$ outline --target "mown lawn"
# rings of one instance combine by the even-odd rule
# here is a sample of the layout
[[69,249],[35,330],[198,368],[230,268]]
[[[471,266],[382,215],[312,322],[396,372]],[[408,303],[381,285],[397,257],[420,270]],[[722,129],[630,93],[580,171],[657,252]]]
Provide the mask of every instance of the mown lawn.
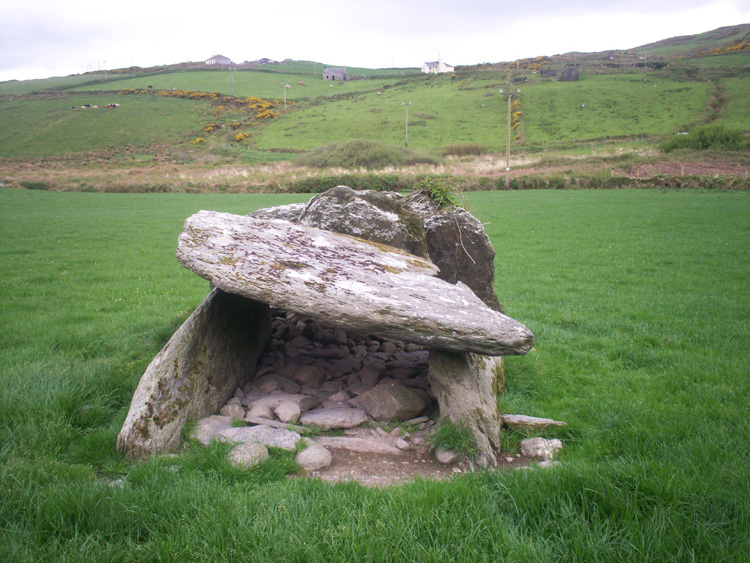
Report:
[[[632,191],[483,192],[467,194],[467,204],[483,222],[497,251],[495,286],[509,314],[527,324],[537,335],[537,349],[523,358],[508,358],[508,392],[499,400],[503,410],[567,420],[569,427],[547,435],[563,439],[562,467],[546,470],[477,473],[440,483],[420,481],[383,490],[284,477],[292,462],[278,451],[262,467],[246,472],[229,468],[222,448],[188,445],[174,457],[159,456],[134,466],[115,453],[115,442],[133,391],[146,365],[209,289],[207,283],[179,266],[173,255],[183,219],[201,208],[243,213],[265,206],[308,199],[302,195],[134,195],[63,193],[0,189],[0,492],[0,561],[581,561],[746,561],[750,546],[750,421],[747,416],[750,297],[750,195],[744,192]],[[521,435],[507,434],[506,445],[513,448]]]

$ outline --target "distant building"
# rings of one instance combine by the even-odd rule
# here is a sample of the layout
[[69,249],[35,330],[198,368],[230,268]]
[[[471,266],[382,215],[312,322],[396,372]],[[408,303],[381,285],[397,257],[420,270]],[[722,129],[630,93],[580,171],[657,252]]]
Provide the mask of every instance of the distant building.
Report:
[[333,81],[345,81],[351,79],[347,77],[346,67],[332,67],[330,68],[324,68],[323,73],[323,79]]
[[423,63],[422,68],[422,72],[425,73],[437,74],[450,72],[454,72],[454,67],[445,63],[441,58],[437,61],[433,62],[427,62]]
[[207,60],[206,61],[205,65],[218,65],[220,66],[231,65],[235,64],[229,58],[222,55],[215,55]]

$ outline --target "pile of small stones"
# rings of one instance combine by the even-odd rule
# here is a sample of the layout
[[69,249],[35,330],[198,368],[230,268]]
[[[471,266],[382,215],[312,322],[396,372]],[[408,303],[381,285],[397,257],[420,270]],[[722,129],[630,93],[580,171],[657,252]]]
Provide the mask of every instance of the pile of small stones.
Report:
[[[406,450],[429,451],[428,439],[439,417],[439,410],[427,378],[429,348],[388,338],[352,335],[291,313],[278,313],[273,317],[271,336],[259,360],[256,376],[237,390],[218,415],[198,421],[195,436],[206,444],[215,437],[238,442],[251,442],[294,450],[302,432],[312,429],[324,432],[333,430],[344,436],[309,438],[298,462],[308,470],[320,469],[327,457],[317,448],[339,448],[371,453],[395,453]],[[261,450],[244,445],[233,450],[234,457],[243,455],[244,448],[261,453],[249,455],[253,463],[265,458]],[[439,459],[451,464],[456,458],[447,452],[439,452]],[[232,422],[239,420],[256,426],[241,428]],[[313,452],[320,454],[314,461],[306,462]]]
[[[429,348],[388,338],[347,334],[339,328],[329,328],[293,313],[278,313],[273,316],[271,336],[258,361],[258,369],[254,378],[238,389],[219,413],[198,421],[193,435],[204,444],[216,439],[239,443],[230,454],[230,462],[249,467],[268,458],[268,446],[299,452],[294,459],[311,474],[329,466],[334,459],[330,451],[345,450],[362,454],[398,455],[407,450],[424,457],[430,453],[429,439],[439,418],[439,409],[427,377]],[[515,456],[542,460],[542,467],[558,463],[550,461],[562,446],[561,441],[532,438],[521,442],[521,452]],[[506,426],[537,431],[549,426],[562,426],[563,422],[520,415],[501,415]],[[443,464],[454,464],[457,460],[456,453],[438,448],[434,459]],[[314,438],[302,438],[303,433],[316,434]],[[511,456],[504,459],[509,463],[516,460]]]

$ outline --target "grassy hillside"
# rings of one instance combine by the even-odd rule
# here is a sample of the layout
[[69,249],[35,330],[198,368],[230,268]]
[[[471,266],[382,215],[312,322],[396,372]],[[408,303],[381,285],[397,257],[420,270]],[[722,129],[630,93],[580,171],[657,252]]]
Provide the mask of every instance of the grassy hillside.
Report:
[[[86,84],[95,84],[100,81],[104,82],[104,78],[103,73],[99,74],[93,74],[75,75],[64,77],[56,77],[50,78],[19,81],[10,81],[0,82],[0,96],[11,96],[27,94],[39,91],[66,89]],[[110,77],[109,83],[112,83],[121,77],[129,75],[118,74]]]
[[[284,95],[283,83],[291,86],[286,89],[286,98],[292,100],[371,90],[393,83],[393,79],[375,79],[346,81],[342,84],[322,80],[319,73],[317,79],[310,75],[244,70],[236,70],[234,74],[234,91],[236,96],[241,97],[253,96],[263,98],[281,99]],[[144,89],[151,85],[155,89],[171,90],[171,89],[207,92],[218,92],[229,95],[232,91],[232,74],[229,70],[217,71],[184,71],[137,77],[108,83],[82,87],[83,90],[99,91],[125,88]],[[298,83],[304,82],[305,86]]]
[[750,87],[750,80],[743,78],[734,78],[721,81],[722,86],[726,88],[727,96],[727,104],[717,121],[728,127],[740,129],[747,132],[750,131]]
[[[748,51],[736,52],[750,26],[744,25],[687,37],[674,38],[648,46],[650,59],[659,59],[660,70],[644,67],[636,52],[617,52],[613,62],[601,53],[580,53],[520,60],[518,64],[499,63],[460,68],[454,75],[427,76],[412,69],[348,69],[353,74],[368,74],[370,78],[339,83],[321,80],[323,65],[305,61],[266,65],[254,70],[212,70],[189,68],[189,63],[151,69],[124,69],[131,74],[113,74],[105,84],[102,74],[0,84],[0,113],[4,122],[0,137],[0,158],[45,156],[159,142],[171,145],[170,152],[185,161],[236,160],[243,163],[280,159],[278,151],[294,153],[349,139],[368,139],[398,146],[405,143],[405,105],[409,105],[409,147],[440,154],[447,146],[472,145],[500,153],[506,146],[506,105],[498,90],[522,88],[513,112],[513,151],[566,150],[603,143],[642,142],[641,149],[674,134],[711,121],[746,131],[750,130]],[[287,112],[275,101],[274,118],[258,119],[227,97],[221,100],[194,99],[189,101],[159,98],[157,92],[187,91],[231,95],[233,78],[235,96],[289,101]],[[116,101],[124,105],[115,115],[88,117],[62,111],[67,106]],[[562,83],[556,78],[542,78],[538,71],[548,67],[560,72],[572,64],[579,68],[581,81]],[[145,95],[123,97],[118,93],[125,89],[145,90]],[[726,54],[675,59],[687,53],[712,54],[717,49]],[[214,122],[224,126],[204,135],[202,126]],[[509,83],[522,75],[529,80],[516,86]],[[199,135],[206,138],[202,145],[189,144]]]
[[374,69],[334,64],[315,63],[310,61],[293,61],[274,64],[259,65],[257,70],[265,72],[272,72],[286,74],[307,74],[313,76],[321,77],[323,69],[329,67],[346,67],[348,75],[357,76],[404,76],[421,72],[420,68],[388,68]]
[[[25,158],[123,147],[129,145],[142,145],[155,142],[168,143],[187,140],[202,130],[203,124],[211,120],[211,108],[206,104],[196,106],[193,102],[180,99],[103,94],[99,95],[75,95],[49,99],[0,101],[0,119],[4,125],[0,128],[0,157]],[[103,109],[104,104],[120,103],[121,107],[114,109]],[[83,104],[98,104],[100,109],[80,109]]]
[[715,49],[746,39],[750,34],[750,24],[743,24],[735,26],[727,26],[699,34],[675,37],[629,49],[641,53],[647,51],[651,55],[665,57],[692,57],[701,53],[709,52]]
[[[402,103],[409,102],[409,145],[418,148],[438,148],[455,143],[478,143],[499,151],[505,146],[507,126],[507,102],[498,93],[498,83],[470,81],[471,90],[461,82],[443,76],[437,79],[413,83],[386,90],[381,94],[371,93],[342,100],[323,102],[291,112],[264,128],[255,138],[258,148],[310,149],[325,143],[353,138],[367,138],[398,145],[404,141],[405,109]],[[665,135],[685,128],[704,112],[712,86],[704,82],[683,83],[639,73],[595,76],[584,76],[579,83],[539,80],[520,86],[520,127],[515,132],[522,137],[514,142],[536,145],[638,135]],[[733,108],[739,114],[750,113],[740,100]],[[742,94],[732,89],[732,96]]]
[[[467,194],[467,204],[485,225],[496,250],[496,288],[509,314],[525,322],[537,335],[536,352],[507,361],[508,390],[500,402],[502,410],[566,420],[570,426],[547,435],[562,438],[561,467],[545,470],[482,472],[437,483],[422,481],[387,489],[286,478],[291,463],[278,452],[258,469],[243,472],[227,465],[224,448],[188,445],[173,457],[159,455],[142,464],[130,464],[115,451],[115,442],[137,382],[148,363],[209,289],[206,282],[178,265],[173,251],[185,217],[203,208],[243,214],[260,207],[306,200],[302,195],[167,195],[69,194],[0,189],[0,345],[0,490],[0,560],[5,561],[265,561],[454,561],[579,562],[746,561],[750,546],[750,486],[749,351],[750,193],[656,190],[502,192]],[[508,434],[505,447],[513,447],[522,434]]]

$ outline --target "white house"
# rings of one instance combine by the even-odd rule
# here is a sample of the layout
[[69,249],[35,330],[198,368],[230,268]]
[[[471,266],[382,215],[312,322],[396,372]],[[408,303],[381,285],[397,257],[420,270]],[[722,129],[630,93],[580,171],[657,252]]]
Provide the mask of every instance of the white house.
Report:
[[454,67],[446,63],[441,59],[437,61],[433,62],[427,62],[423,63],[422,68],[422,73],[440,74],[438,73],[454,72]]
[[234,64],[229,58],[222,55],[215,55],[207,60],[206,61],[205,65],[218,65],[222,66],[227,65],[232,65]]

